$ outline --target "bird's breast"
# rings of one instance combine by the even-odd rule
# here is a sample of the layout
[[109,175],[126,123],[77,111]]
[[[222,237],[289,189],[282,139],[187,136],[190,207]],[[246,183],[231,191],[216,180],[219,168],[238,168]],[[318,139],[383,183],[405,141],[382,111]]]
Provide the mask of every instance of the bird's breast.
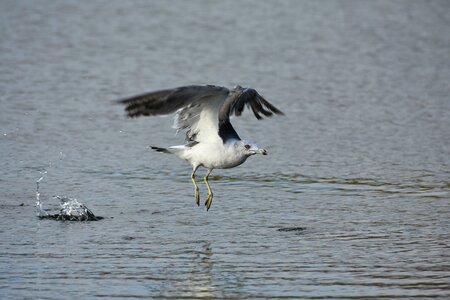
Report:
[[224,169],[236,167],[240,165],[246,161],[247,157],[248,156],[243,156],[239,157],[236,157],[232,159],[225,160],[221,162],[217,165],[220,165],[214,168],[219,168]]
[[247,158],[247,156],[235,151],[233,147],[223,145],[222,143],[218,144],[210,145],[200,143],[200,144],[192,148],[197,148],[194,155],[195,157],[195,161],[207,168],[216,169],[214,168],[223,169],[232,168],[244,163]]

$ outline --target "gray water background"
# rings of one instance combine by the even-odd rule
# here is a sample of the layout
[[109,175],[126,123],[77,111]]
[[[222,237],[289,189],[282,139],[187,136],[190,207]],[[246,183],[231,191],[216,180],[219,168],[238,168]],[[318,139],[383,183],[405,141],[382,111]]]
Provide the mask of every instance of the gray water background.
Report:
[[[448,1],[43,1],[4,1],[0,1],[0,278],[0,299],[173,298],[450,298],[450,98],[450,6]],[[241,137],[249,138],[271,151],[269,156],[252,157],[242,166],[229,170],[214,170],[211,183],[215,196],[210,212],[195,205],[189,165],[177,158],[147,150],[148,145],[168,146],[183,143],[183,134],[176,135],[171,128],[172,118],[126,119],[121,106],[112,105],[110,100],[158,89],[190,84],[244,85],[255,88],[287,115],[258,122],[250,112],[232,121]],[[97,222],[60,222],[38,219],[35,214],[36,181],[45,169],[39,195],[45,207],[57,206],[54,195],[74,197],[105,219]],[[207,193],[200,180],[202,199]]]

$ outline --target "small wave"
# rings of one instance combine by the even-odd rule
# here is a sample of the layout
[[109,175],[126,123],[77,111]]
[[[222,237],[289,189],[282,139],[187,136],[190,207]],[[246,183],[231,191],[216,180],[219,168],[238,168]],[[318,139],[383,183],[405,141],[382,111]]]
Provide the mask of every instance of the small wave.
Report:
[[284,228],[280,228],[276,231],[283,232],[301,232],[305,230],[307,228],[303,227],[286,227]]

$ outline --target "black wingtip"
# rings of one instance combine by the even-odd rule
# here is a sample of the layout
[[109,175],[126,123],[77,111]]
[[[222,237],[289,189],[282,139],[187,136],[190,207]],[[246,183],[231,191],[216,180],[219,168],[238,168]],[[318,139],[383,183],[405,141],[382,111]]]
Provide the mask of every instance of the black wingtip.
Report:
[[150,146],[150,148],[158,152],[166,153],[170,153],[167,148],[158,147],[154,146]]
[[274,113],[281,116],[285,116],[285,114],[281,111],[277,109],[277,111],[273,111]]

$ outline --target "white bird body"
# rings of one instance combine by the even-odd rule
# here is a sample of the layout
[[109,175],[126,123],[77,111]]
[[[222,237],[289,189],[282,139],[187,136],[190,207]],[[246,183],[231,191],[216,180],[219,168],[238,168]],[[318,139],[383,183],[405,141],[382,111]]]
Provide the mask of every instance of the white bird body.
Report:
[[188,86],[148,93],[116,101],[119,103],[127,105],[126,110],[130,117],[161,115],[176,113],[174,125],[177,131],[186,130],[186,144],[164,148],[158,147],[151,147],[158,152],[172,153],[189,162],[193,168],[191,178],[195,188],[195,199],[199,205],[199,191],[195,179],[195,172],[200,167],[208,168],[204,179],[209,192],[205,204],[208,210],[211,205],[213,195],[208,182],[208,177],[213,169],[224,169],[236,167],[245,162],[250,155],[259,154],[267,155],[267,151],[252,143],[248,143],[240,139],[230,122],[229,117],[233,114],[240,116],[245,106],[250,107],[256,118],[261,119],[261,115],[270,116],[283,113],[267,101],[254,90],[237,86],[231,90],[223,87],[209,85],[205,86]]
[[[194,147],[178,146],[169,147],[168,150],[177,149],[173,153],[183,159],[187,160],[193,166],[200,166],[209,169],[226,169],[235,167],[245,162],[248,157],[243,151],[239,151],[239,145],[242,141],[234,140],[225,144],[221,143],[200,143]],[[178,149],[183,149],[182,151],[178,151]]]

